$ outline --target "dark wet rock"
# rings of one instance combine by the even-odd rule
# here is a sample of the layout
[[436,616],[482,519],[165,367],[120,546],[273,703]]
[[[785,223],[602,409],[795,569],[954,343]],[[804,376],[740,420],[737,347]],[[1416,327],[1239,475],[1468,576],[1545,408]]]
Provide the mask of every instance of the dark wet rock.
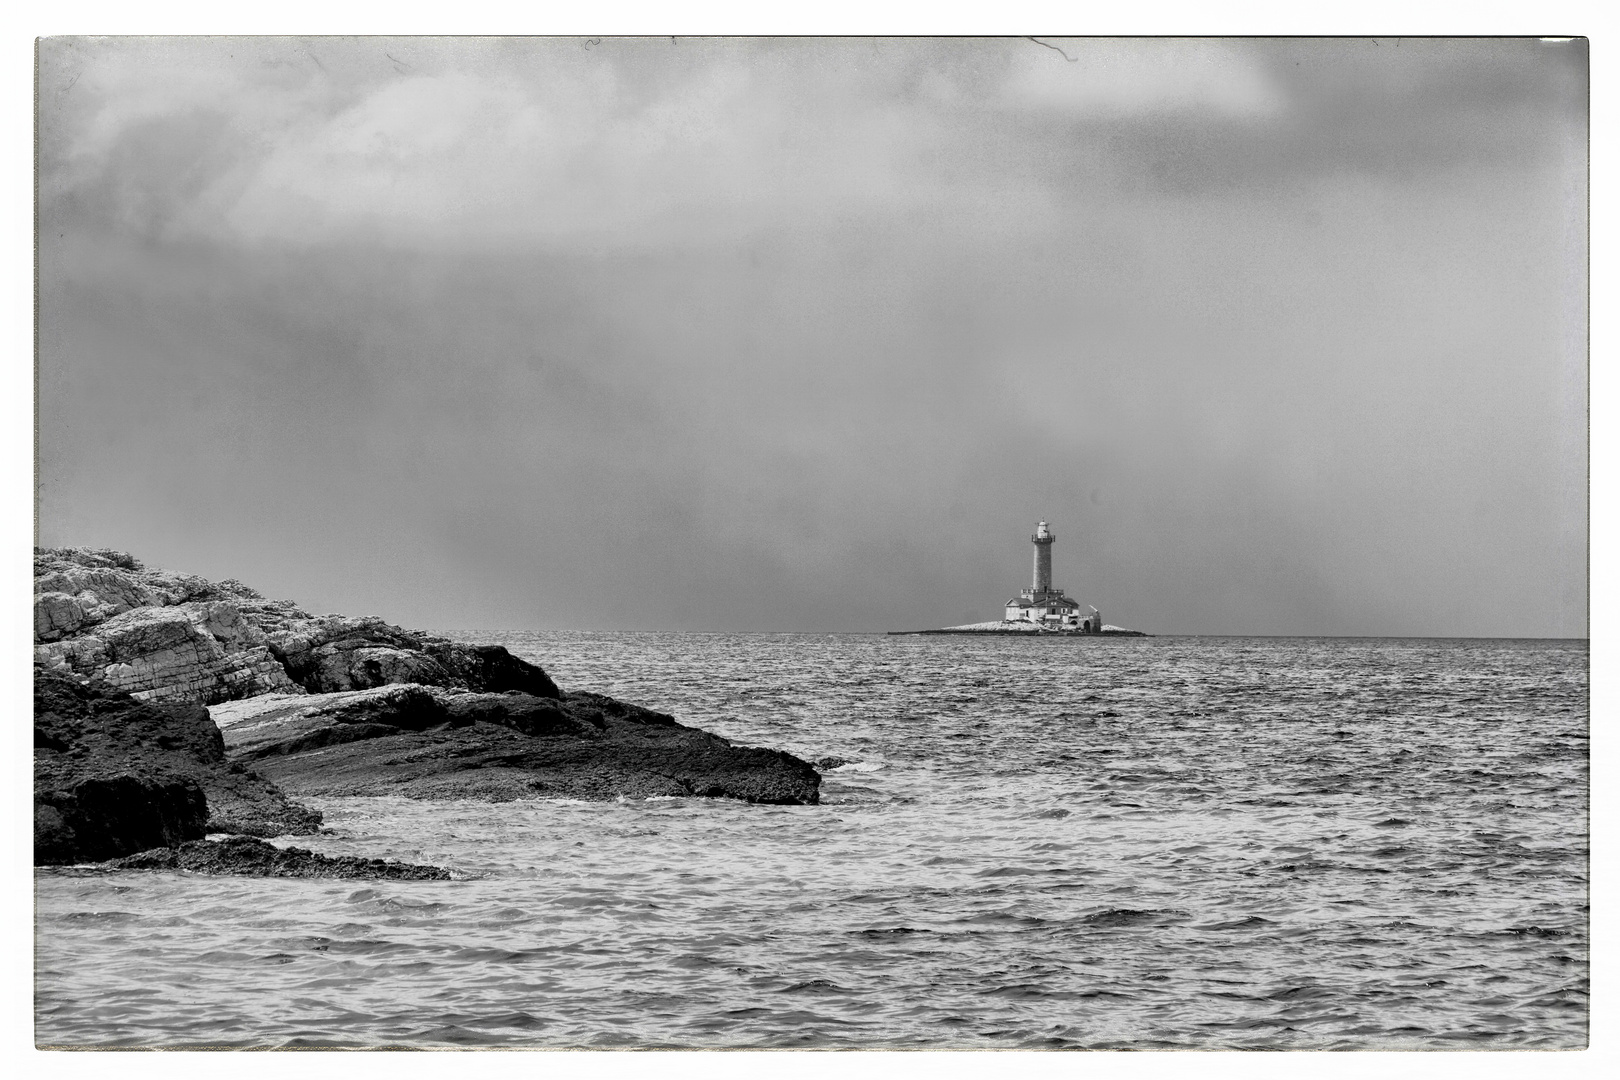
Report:
[[541,667],[512,655],[504,646],[489,644],[470,644],[426,637],[422,648],[450,671],[457,684],[475,692],[496,693],[514,692],[545,698],[560,698],[562,692]]
[[570,714],[584,719],[599,729],[604,727],[609,720],[623,720],[642,725],[657,726],[682,727],[670,715],[593,692],[571,691],[564,695]]
[[332,693],[395,684],[413,683],[482,692],[521,692],[540,697],[558,698],[560,690],[541,668],[511,655],[503,646],[466,644],[394,626],[379,619],[332,615],[290,620],[268,632],[271,649],[284,666],[291,680],[310,693]]
[[106,863],[108,869],[180,871],[203,874],[290,878],[332,878],[378,880],[448,880],[451,876],[448,870],[438,867],[347,856],[329,857],[296,847],[283,848],[249,837],[229,837],[216,841],[199,840],[145,851]]
[[127,772],[109,776],[92,776],[57,783],[37,792],[34,805],[35,865],[58,865],[102,860],[156,845],[174,844],[201,837],[206,833],[207,809],[204,793],[194,780]]
[[501,725],[528,736],[549,736],[562,735],[587,736],[605,729],[608,722],[606,714],[599,710],[548,698],[513,692],[501,694],[459,694],[442,696],[442,704],[453,725],[459,727],[481,722]]
[[289,801],[274,785],[244,766],[227,760],[219,730],[201,705],[143,702],[108,687],[36,667],[34,678],[35,859],[41,865],[104,860],[203,837],[208,830],[269,835],[312,832],[320,823],[320,814]]
[[835,756],[825,756],[815,760],[815,765],[818,769],[823,770],[830,771],[851,763],[850,760]]
[[422,686],[394,686],[325,696],[267,696],[214,707],[229,756],[247,762],[294,796],[400,795],[426,799],[472,798],[499,801],[536,796],[590,799],[660,796],[726,797],[761,803],[816,804],[821,777],[809,763],[781,751],[735,746],[719,736],[679,724],[669,715],[594,693],[576,692],[554,699],[519,693],[484,694]]
[[380,635],[362,631],[341,640],[326,642],[305,650],[291,651],[279,647],[276,653],[292,680],[308,692],[319,693],[355,690],[400,683],[418,683],[430,685],[447,685],[452,680],[449,671],[434,658],[417,649],[403,648],[379,642]]

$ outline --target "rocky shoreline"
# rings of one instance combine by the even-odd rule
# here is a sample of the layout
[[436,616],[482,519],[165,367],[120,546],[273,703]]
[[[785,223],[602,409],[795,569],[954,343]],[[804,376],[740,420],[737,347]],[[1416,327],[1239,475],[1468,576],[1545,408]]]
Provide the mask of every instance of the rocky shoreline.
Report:
[[[35,554],[35,865],[103,864],[116,869],[161,868],[283,876],[274,857],[240,845],[229,850],[203,841],[210,832],[252,837],[307,835],[318,830],[321,815],[288,797],[398,795],[420,799],[612,798],[678,795],[733,798],[756,803],[816,804],[821,776],[811,764],[782,751],[740,746],[655,711],[593,693],[561,690],[543,670],[496,645],[471,645],[365,618],[308,614],[287,601],[268,600],[246,585],[149,570],[124,552],[57,548]],[[378,876],[379,870],[340,863],[319,869],[326,876]]]

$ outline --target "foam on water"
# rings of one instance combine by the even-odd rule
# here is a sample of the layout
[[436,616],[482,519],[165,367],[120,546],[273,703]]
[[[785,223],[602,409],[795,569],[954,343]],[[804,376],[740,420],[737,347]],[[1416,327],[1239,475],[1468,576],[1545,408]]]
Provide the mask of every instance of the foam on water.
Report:
[[396,798],[321,802],[331,833],[295,841],[329,854],[380,856],[450,866],[462,880],[412,883],[278,881],[52,870],[37,873],[37,1040],[64,1045],[352,1045],[1500,1048],[1583,1046],[1587,1015],[1587,650],[1585,642],[1157,638],[1077,641],[814,635],[512,634],[497,637],[571,686],[647,704],[736,740],[852,762],[826,772],[822,807],[765,807],[695,799],[421,803]]

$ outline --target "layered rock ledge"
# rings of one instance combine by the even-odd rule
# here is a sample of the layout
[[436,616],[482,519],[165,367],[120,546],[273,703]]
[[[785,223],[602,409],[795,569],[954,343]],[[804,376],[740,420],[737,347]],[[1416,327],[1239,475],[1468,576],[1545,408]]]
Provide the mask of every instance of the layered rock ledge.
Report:
[[310,614],[288,601],[268,599],[247,585],[149,569],[125,552],[42,548],[35,553],[35,711],[36,863],[51,864],[116,859],[154,847],[176,848],[213,831],[265,836],[315,832],[321,816],[286,797],[397,794],[421,799],[697,795],[770,803],[816,804],[821,777],[809,763],[780,751],[738,746],[660,713],[589,692],[562,692],[544,670],[496,645],[470,644],[368,618]]
[[311,614],[284,600],[270,600],[240,581],[211,582],[203,578],[147,568],[127,553],[98,549],[37,549],[35,555],[35,663],[51,670],[90,677],[142,700],[167,700],[210,704],[268,693],[324,693],[411,682],[485,692],[515,691],[554,697],[558,689],[541,668],[513,656],[502,646],[468,644],[391,625],[380,619]]
[[516,692],[493,694],[405,684],[353,692],[318,695],[268,695],[212,707],[228,754],[298,796],[402,795],[427,799],[470,798],[502,801],[525,797],[605,798],[663,796],[729,797],[757,803],[798,804],[818,802],[819,775],[809,763],[780,751],[735,746],[719,736],[680,724],[668,715],[596,694],[573,691],[552,699]]

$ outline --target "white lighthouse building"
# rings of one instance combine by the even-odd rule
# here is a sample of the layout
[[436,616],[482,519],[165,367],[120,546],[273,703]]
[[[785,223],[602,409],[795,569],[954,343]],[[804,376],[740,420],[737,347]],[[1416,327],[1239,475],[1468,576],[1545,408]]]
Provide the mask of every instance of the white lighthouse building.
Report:
[[1079,603],[1065,595],[1063,590],[1052,585],[1052,547],[1056,538],[1045,521],[1041,521],[1031,538],[1034,549],[1032,585],[1006,604],[1005,622],[1031,623],[1050,628],[1093,633],[1100,632],[1102,626],[1100,614],[1094,607],[1087,616],[1081,617]]

